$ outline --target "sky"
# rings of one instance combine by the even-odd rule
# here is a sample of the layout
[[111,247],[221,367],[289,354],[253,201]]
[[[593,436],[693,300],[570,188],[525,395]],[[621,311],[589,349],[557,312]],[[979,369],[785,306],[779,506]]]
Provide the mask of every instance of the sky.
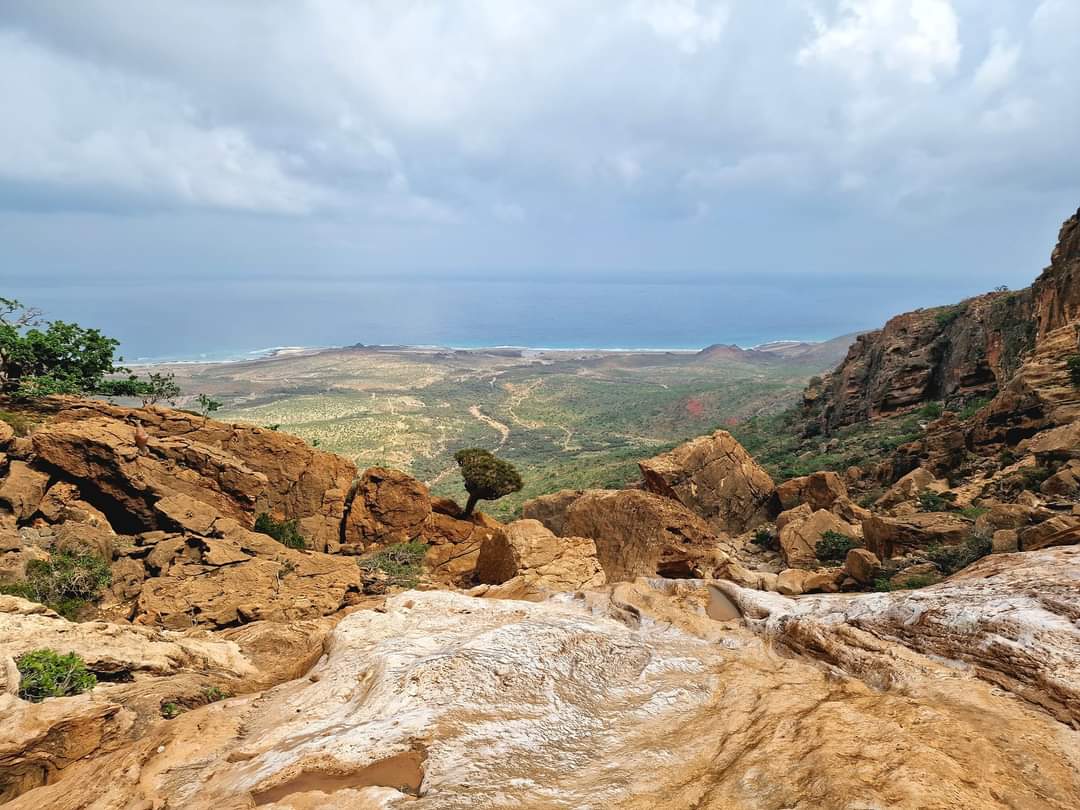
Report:
[[[1060,222],[1080,207],[1080,2],[1073,0],[204,0],[4,0],[0,7],[0,289],[65,318],[109,317],[105,327],[138,351],[168,349],[163,323],[212,343],[225,300],[240,308],[258,290],[260,306],[283,311],[302,290],[394,282],[379,310],[395,310],[402,342],[418,342],[405,315],[416,291],[456,285],[554,284],[597,297],[581,316],[624,318],[617,305],[605,310],[603,288],[634,283],[716,291],[755,283],[758,293],[739,304],[776,337],[798,337],[800,311],[813,306],[817,332],[838,334],[875,325],[892,313],[1006,285],[1024,287],[1047,262]],[[314,335],[285,317],[278,345]],[[780,310],[772,291],[807,290],[805,299],[785,295]],[[727,338],[720,313],[708,341]],[[217,299],[202,317],[192,296]],[[518,318],[540,318],[524,301]]]

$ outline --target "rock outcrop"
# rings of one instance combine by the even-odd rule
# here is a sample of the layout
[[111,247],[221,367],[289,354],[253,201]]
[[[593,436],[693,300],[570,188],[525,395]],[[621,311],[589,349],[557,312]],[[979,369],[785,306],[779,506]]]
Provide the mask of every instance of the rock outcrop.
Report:
[[585,491],[567,510],[564,532],[571,536],[589,538],[595,542],[598,558],[609,582],[656,575],[678,577],[704,576],[715,570],[733,549],[728,536],[719,534],[697,515],[676,501],[653,493],[637,490]]
[[969,538],[972,532],[972,521],[954,513],[925,512],[896,517],[874,515],[863,522],[863,535],[867,548],[883,560],[906,553],[924,551],[933,546],[945,546],[958,544]]
[[716,531],[737,534],[764,522],[768,516],[768,504],[775,488],[771,478],[730,434],[723,430],[694,439],[670,451],[639,463],[646,489],[677,501],[709,523]]
[[558,537],[537,520],[523,519],[510,524],[482,545],[475,569],[475,577],[478,582],[491,586],[480,591],[482,595],[509,598],[536,598],[553,593],[572,592],[602,586],[606,579],[598,558],[595,544],[591,539],[578,537]]

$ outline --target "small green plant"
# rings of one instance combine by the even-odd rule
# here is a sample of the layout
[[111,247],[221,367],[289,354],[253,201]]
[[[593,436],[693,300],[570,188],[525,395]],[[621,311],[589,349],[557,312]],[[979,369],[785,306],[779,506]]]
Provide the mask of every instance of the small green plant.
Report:
[[1027,489],[1036,489],[1048,478],[1052,475],[1052,471],[1044,467],[1039,467],[1026,467],[1019,472]]
[[419,541],[392,545],[368,557],[358,560],[358,565],[364,570],[381,572],[387,576],[389,585],[408,589],[416,586],[422,571],[422,564],[427,551],[427,545]]
[[269,513],[263,512],[258,514],[254,523],[253,530],[268,535],[288,548],[299,549],[306,548],[306,541],[299,531],[297,519],[278,521]]
[[454,457],[459,466],[469,496],[463,514],[466,517],[470,516],[479,500],[495,500],[522,489],[523,483],[520,475],[513,465],[485,450],[477,448],[458,450]]
[[830,530],[822,533],[821,538],[815,547],[815,554],[820,561],[843,561],[851,549],[860,547],[860,543],[855,539],[836,531]]
[[19,696],[25,700],[39,702],[47,698],[77,695],[93,689],[96,684],[96,676],[88,670],[82,658],[73,652],[62,655],[51,649],[38,649],[19,656],[16,660],[16,666],[20,674]]
[[952,506],[956,499],[956,494],[948,491],[940,493],[929,490],[924,490],[917,495],[921,511],[928,512],[938,512],[947,510]]
[[184,709],[177,703],[169,701],[161,704],[160,711],[161,716],[166,719],[173,719],[183,713]]
[[197,396],[197,400],[201,415],[207,418],[210,414],[219,410],[222,406],[222,402],[209,396],[204,393],[201,393]]
[[960,306],[950,306],[942,309],[935,314],[935,321],[940,329],[945,329],[964,313],[964,307]]
[[976,519],[989,511],[986,507],[970,506],[959,510],[959,512],[962,516],[975,521]]
[[931,574],[913,576],[896,583],[887,578],[880,578],[875,580],[873,584],[874,590],[880,592],[887,592],[899,590],[911,590],[918,589],[935,584],[941,579]]
[[959,411],[959,418],[966,420],[972,418],[988,404],[992,399],[988,397],[981,397],[970,401]]
[[918,409],[917,413],[919,417],[928,418],[937,418],[941,416],[944,410],[942,403],[938,402],[928,402]]
[[927,558],[938,566],[945,575],[950,575],[970,565],[990,553],[992,549],[992,539],[972,536],[960,544],[949,546],[934,546],[928,549],[926,554]]
[[16,436],[23,437],[27,436],[32,429],[34,424],[26,415],[17,412],[5,411],[0,410],[0,421],[6,422],[12,429]]
[[74,620],[86,605],[100,597],[102,590],[111,585],[112,577],[109,562],[93,554],[76,554],[69,552],[59,552],[52,555],[49,560],[34,560],[27,563],[25,579],[12,584],[0,586],[0,593],[18,596],[43,604],[70,620]]
[[210,686],[203,689],[203,696],[207,703],[217,702],[231,697],[230,693],[216,686]]
[[1080,355],[1076,354],[1069,356],[1066,360],[1066,365],[1069,375],[1071,383],[1074,387],[1080,387]]
[[762,527],[757,530],[752,538],[752,542],[756,545],[766,550],[779,551],[779,544],[778,539],[772,530]]
[[264,428],[271,431],[278,431],[280,427],[280,423],[275,423],[273,424],[265,425]]
[[314,437],[313,439],[312,437],[311,443],[312,447],[317,448],[321,445],[321,441],[318,437]]

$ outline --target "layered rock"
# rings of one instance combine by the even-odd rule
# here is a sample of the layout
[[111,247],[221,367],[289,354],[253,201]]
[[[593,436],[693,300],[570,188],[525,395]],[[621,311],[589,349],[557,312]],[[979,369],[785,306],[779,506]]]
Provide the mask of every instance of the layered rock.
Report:
[[534,519],[540,522],[556,535],[563,535],[565,531],[566,515],[569,508],[584,492],[583,490],[563,490],[525,501],[522,506],[522,517],[526,519]]
[[579,591],[604,585],[606,579],[598,558],[595,544],[591,539],[578,537],[558,537],[537,520],[523,519],[510,524],[483,545],[476,563],[475,579],[482,584],[501,587],[483,589],[482,595],[519,598],[537,598],[544,594]]
[[863,535],[867,548],[883,560],[896,556],[926,550],[930,547],[959,544],[971,536],[973,527],[971,521],[955,513],[937,512],[926,512],[894,517],[873,515],[862,523]]
[[646,489],[677,501],[708,522],[718,532],[740,533],[767,520],[769,501],[775,489],[772,479],[730,434],[723,430],[694,439],[670,451],[639,463]]
[[373,545],[385,545],[412,541],[420,536],[432,513],[430,493],[424,484],[400,471],[377,467],[366,470],[354,486],[354,496],[350,502],[344,526],[344,546],[362,550]]
[[812,511],[804,503],[796,515],[788,512],[781,516],[786,518],[778,524],[780,549],[785,562],[788,566],[796,568],[811,568],[819,565],[816,553],[816,547],[826,533],[833,532],[852,538],[858,537],[862,532],[859,528],[843,521],[833,513],[824,508]]
[[571,536],[589,538],[595,542],[598,558],[609,582],[625,580],[642,575],[680,577],[708,575],[734,550],[727,536],[718,534],[702,519],[676,501],[653,493],[638,490],[586,491],[568,509],[563,532]]

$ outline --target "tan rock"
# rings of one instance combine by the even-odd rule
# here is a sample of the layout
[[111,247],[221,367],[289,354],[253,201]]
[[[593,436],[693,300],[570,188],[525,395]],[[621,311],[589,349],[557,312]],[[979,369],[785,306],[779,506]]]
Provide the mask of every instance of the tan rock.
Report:
[[519,580],[503,592],[530,595],[546,592],[554,593],[581,590],[601,586],[606,580],[597,557],[596,547],[592,539],[576,537],[557,537],[537,520],[526,519],[513,522],[483,545],[476,566],[476,577],[479,582],[494,585],[501,585],[515,579]]
[[902,503],[915,501],[922,492],[927,491],[940,494],[949,490],[949,485],[947,481],[937,478],[928,470],[922,467],[918,467],[896,481],[873,505],[877,508],[883,510],[890,509]]
[[562,490],[553,493],[525,501],[522,506],[522,517],[526,519],[534,519],[539,521],[556,535],[564,534],[567,511],[574,502],[583,494],[584,490]]
[[1001,529],[994,532],[992,538],[992,553],[1012,553],[1019,550],[1018,532],[1014,529]]
[[781,553],[786,564],[794,568],[802,568],[813,567],[819,564],[816,555],[816,545],[821,540],[824,533],[832,531],[850,537],[857,537],[856,528],[843,521],[833,513],[825,509],[819,509],[807,517],[788,521],[779,532],[779,540]]
[[1021,530],[1018,533],[1019,548],[1025,552],[1058,546],[1075,544],[1080,541],[1080,517],[1061,515]]
[[853,548],[847,552],[844,569],[849,576],[862,586],[872,583],[881,574],[881,561],[874,553],[867,549],[861,548]]
[[49,487],[37,510],[51,523],[72,522],[88,523],[98,528],[112,532],[112,527],[104,513],[83,499],[79,488],[70,482],[60,481]]
[[646,489],[677,501],[705,520],[716,530],[737,534],[768,520],[767,507],[775,488],[771,478],[730,434],[722,431],[692,440],[668,452],[639,463]]
[[775,523],[777,531],[781,531],[790,524],[803,521],[810,517],[814,511],[808,504],[802,503],[795,507],[787,510],[778,515]]
[[883,560],[905,553],[923,550],[934,545],[955,545],[965,540],[971,535],[973,527],[970,521],[956,514],[922,512],[909,515],[893,517],[875,515],[863,522],[863,535],[867,548]]
[[37,510],[39,504],[44,496],[49,479],[48,474],[34,469],[23,461],[14,460],[9,463],[7,476],[0,481],[0,507],[6,506],[15,516],[18,521],[28,520]]
[[934,581],[940,578],[940,571],[934,563],[926,562],[908,566],[892,576],[889,581],[891,586],[895,588],[905,588],[927,580]]
[[456,586],[464,586],[471,584],[481,548],[502,532],[502,525],[490,520],[483,513],[475,512],[469,520],[457,519],[443,513],[433,512],[427,520],[423,532],[429,547],[423,563],[428,575],[433,581]]
[[598,557],[609,582],[631,579],[640,575],[656,575],[677,577],[702,576],[711,573],[733,548],[730,539],[713,531],[703,520],[674,500],[641,490],[587,491],[568,510],[564,531],[567,535],[592,539],[596,545]]
[[823,471],[785,481],[776,487],[776,494],[783,510],[791,509],[800,504],[805,503],[814,511],[825,509],[829,511],[838,500],[848,500],[848,495],[845,485],[836,472]]
[[14,431],[10,424],[0,419],[0,451],[4,450],[8,447],[15,437]]
[[425,485],[402,472],[376,466],[365,471],[355,486],[355,494],[349,506],[345,524],[345,542],[363,548],[376,544],[383,545],[408,542],[419,538],[432,511],[429,491]]

